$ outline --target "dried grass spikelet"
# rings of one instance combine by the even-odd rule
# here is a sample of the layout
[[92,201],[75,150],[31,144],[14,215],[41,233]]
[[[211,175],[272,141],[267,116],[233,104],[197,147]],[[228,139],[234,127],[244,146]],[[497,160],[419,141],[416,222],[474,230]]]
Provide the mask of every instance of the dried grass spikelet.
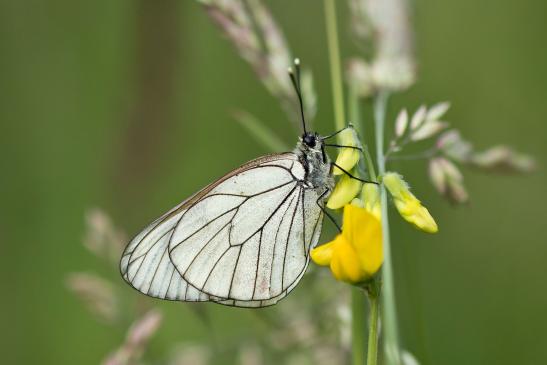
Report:
[[86,229],[83,240],[83,243],[86,248],[98,256],[106,259],[117,265],[120,255],[123,250],[127,237],[125,233],[117,228],[113,223],[110,217],[102,210],[97,208],[87,210],[85,215],[86,225]]
[[[298,103],[287,72],[288,67],[292,64],[292,56],[284,35],[271,13],[261,0],[247,0],[244,4],[243,0],[199,0],[205,8],[210,17],[220,28],[226,36],[235,47],[242,58],[247,61],[268,91],[279,100],[284,110],[292,121],[299,122],[299,114]],[[304,96],[304,107],[307,118],[310,122],[314,118],[316,109],[316,100],[311,73],[307,70],[302,71],[302,92]]]
[[[367,80],[354,78],[356,90],[366,90],[366,94],[359,94],[363,97],[369,96],[371,90],[377,91],[382,90],[397,91],[406,89],[414,83],[415,77],[414,44],[409,18],[409,12],[407,0],[350,0],[350,6],[352,13],[351,23],[353,32],[360,44],[373,53],[372,57],[360,65],[366,67],[366,73],[362,66],[359,73],[355,73],[354,76],[364,76]],[[363,82],[370,84],[363,88]],[[353,67],[354,72],[360,70]]]
[[93,274],[85,273],[70,273],[66,279],[66,285],[83,303],[87,309],[103,322],[110,323],[114,323],[117,319],[119,314],[118,299],[114,291],[113,285],[108,281]]
[[537,166],[536,161],[528,155],[517,152],[508,146],[502,145],[498,145],[481,152],[477,152],[472,155],[470,159],[470,162],[473,166],[481,169],[487,171],[503,173],[525,173],[534,171]]
[[528,173],[534,171],[537,166],[535,159],[528,155],[516,151],[511,147],[504,145],[500,145],[489,148],[483,151],[476,151],[473,147],[471,143],[461,137],[459,131],[452,129],[440,135],[437,141],[436,146],[442,153],[445,156],[457,162],[471,166],[487,172],[506,173]]
[[430,160],[429,165],[429,173],[430,179],[437,191],[444,196],[450,201],[454,203],[464,203],[468,201],[468,194],[463,183],[463,176],[455,164],[443,157],[437,157]]
[[124,343],[113,353],[104,360],[103,365],[126,365],[138,363],[148,344],[151,338],[156,332],[160,325],[163,317],[159,311],[155,310],[150,310],[132,324],[127,333]]
[[211,364],[212,352],[209,346],[194,344],[183,343],[183,344],[176,345],[174,349],[171,354],[167,363],[169,365],[206,365]]

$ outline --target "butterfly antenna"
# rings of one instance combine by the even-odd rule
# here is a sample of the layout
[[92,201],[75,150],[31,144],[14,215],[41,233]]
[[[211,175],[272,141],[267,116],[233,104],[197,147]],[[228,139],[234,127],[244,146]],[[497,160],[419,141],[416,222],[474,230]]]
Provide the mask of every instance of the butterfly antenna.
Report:
[[301,117],[304,133],[305,135],[307,132],[305,118],[304,111],[302,94],[300,84],[300,61],[297,57],[294,61],[294,70],[289,66],[288,72],[294,88],[297,94],[299,102]]

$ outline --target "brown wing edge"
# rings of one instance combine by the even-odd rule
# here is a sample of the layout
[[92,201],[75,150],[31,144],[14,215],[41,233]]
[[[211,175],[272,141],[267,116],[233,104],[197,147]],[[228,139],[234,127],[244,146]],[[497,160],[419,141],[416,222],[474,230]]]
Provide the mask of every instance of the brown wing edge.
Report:
[[283,153],[278,153],[270,154],[251,160],[226,174],[220,178],[206,186],[181,203],[176,207],[164,215],[162,218],[169,218],[173,213],[176,214],[192,205],[221,183],[230,178],[244,171],[261,164],[291,157],[296,161],[298,161],[298,156],[292,152],[287,152]]

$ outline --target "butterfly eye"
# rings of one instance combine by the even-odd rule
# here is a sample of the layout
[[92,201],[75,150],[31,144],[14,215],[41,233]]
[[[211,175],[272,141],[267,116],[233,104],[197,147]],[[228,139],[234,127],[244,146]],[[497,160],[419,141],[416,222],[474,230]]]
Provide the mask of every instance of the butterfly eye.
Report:
[[306,134],[303,139],[304,143],[308,146],[314,148],[316,144],[316,139],[313,135],[307,134]]

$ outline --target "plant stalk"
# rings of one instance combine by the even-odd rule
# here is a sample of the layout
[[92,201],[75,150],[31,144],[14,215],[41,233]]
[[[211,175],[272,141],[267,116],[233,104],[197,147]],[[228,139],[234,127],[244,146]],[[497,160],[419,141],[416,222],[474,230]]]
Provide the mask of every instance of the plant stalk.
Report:
[[333,96],[335,117],[335,126],[336,130],[340,130],[344,128],[346,123],[344,112],[343,88],[341,75],[340,56],[337,28],[335,0],[324,0],[325,17],[330,67],[331,80],[333,92]]
[[352,123],[356,131],[360,137],[364,139],[363,128],[361,117],[361,109],[359,96],[358,96],[353,87],[348,87],[348,98],[349,122]]
[[365,312],[366,302],[365,294],[362,288],[354,287],[352,289],[352,302],[351,306],[352,312],[352,365],[361,365],[365,364],[365,360],[367,355],[365,350],[366,350],[364,345],[367,341],[366,322]]
[[378,327],[379,305],[379,300],[378,293],[374,292],[375,293],[369,292],[370,311],[369,318],[369,329],[368,342],[367,365],[377,365],[378,335]]
[[362,121],[361,114],[360,101],[359,97],[353,88],[349,87],[348,106],[349,112],[350,122],[354,123],[354,126],[359,136],[362,140],[361,146],[363,149],[362,153],[364,158],[364,161],[369,179],[373,181],[377,181],[377,177],[374,166],[368,147],[368,145],[365,141],[365,137],[364,133],[365,129]]
[[[343,89],[340,62],[340,55],[337,30],[335,0],[324,0],[324,5],[330,68],[335,117],[335,126],[336,130],[342,130],[346,125],[344,106]],[[366,357],[366,320],[365,313],[366,303],[365,294],[363,290],[359,288],[352,288],[352,365],[363,365]],[[354,122],[359,123],[356,119]]]
[[[398,334],[393,272],[388,211],[387,199],[387,195],[385,187],[381,183],[380,187],[382,227],[384,260],[382,271],[382,294],[383,314],[382,312],[384,344],[387,365],[401,365]],[[376,143],[376,152],[378,172],[381,177],[385,174],[384,135],[385,117],[389,93],[381,91],[375,98],[374,103],[374,111]]]

